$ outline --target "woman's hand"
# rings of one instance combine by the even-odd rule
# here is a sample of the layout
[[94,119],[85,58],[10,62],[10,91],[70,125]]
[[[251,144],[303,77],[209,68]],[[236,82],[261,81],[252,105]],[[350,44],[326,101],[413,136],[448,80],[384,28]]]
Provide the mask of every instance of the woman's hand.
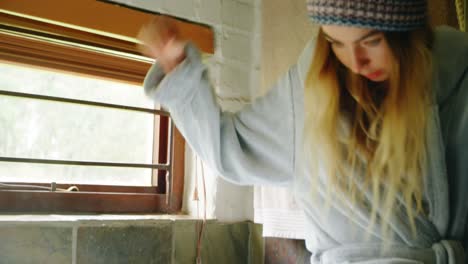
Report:
[[178,64],[184,60],[185,56],[184,48],[187,42],[181,39],[175,20],[166,16],[160,16],[153,19],[141,28],[137,37],[140,42],[138,45],[138,49],[145,55],[156,59],[166,74],[173,70]]

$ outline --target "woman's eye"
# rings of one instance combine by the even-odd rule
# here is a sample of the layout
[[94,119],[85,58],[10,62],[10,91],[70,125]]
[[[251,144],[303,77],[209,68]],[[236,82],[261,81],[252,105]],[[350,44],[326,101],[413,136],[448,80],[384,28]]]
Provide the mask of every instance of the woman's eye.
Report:
[[382,39],[380,38],[376,38],[378,39],[373,39],[365,42],[366,45],[371,46],[375,46],[379,45]]
[[344,45],[342,43],[338,42],[330,42],[332,46],[332,47],[337,48],[343,47]]

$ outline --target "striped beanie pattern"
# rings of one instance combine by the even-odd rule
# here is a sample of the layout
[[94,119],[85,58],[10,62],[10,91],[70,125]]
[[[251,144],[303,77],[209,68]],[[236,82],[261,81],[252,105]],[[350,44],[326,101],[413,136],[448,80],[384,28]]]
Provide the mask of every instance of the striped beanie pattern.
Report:
[[427,0],[307,0],[307,7],[308,15],[313,22],[324,25],[339,25],[369,28],[385,31],[407,31],[422,27],[426,24],[427,8]]

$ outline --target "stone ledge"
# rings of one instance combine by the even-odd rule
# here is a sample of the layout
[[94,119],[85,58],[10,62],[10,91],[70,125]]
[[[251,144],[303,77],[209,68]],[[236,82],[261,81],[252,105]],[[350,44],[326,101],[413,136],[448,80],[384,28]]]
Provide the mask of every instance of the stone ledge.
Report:
[[89,221],[117,221],[121,220],[125,221],[132,220],[139,220],[137,221],[146,220],[201,220],[188,215],[120,215],[114,214],[90,215],[86,215],[46,214],[37,215],[35,214],[9,214],[0,215],[0,225],[5,224],[17,223],[21,223],[28,222],[26,223],[49,222],[66,222]]
[[[183,263],[195,263],[198,235],[203,221],[186,216],[172,215],[2,215],[0,219],[0,236],[2,240],[0,248],[1,263],[30,263],[31,258],[40,263],[62,264],[67,263],[85,264],[90,263],[166,263],[170,264]],[[234,222],[220,222],[216,220],[208,220],[205,225],[202,239],[201,255],[203,263],[213,263],[234,264],[241,263],[252,264],[263,263],[263,244],[255,241],[260,241],[261,226],[248,221]]]

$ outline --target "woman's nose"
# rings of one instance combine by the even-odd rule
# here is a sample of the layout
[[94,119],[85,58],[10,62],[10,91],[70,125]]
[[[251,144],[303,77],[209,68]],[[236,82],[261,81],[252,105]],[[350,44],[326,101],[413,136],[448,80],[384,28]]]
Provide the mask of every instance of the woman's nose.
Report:
[[365,66],[369,64],[369,59],[365,53],[365,51],[360,47],[354,47],[350,52],[351,70],[355,73],[357,74],[361,72]]

